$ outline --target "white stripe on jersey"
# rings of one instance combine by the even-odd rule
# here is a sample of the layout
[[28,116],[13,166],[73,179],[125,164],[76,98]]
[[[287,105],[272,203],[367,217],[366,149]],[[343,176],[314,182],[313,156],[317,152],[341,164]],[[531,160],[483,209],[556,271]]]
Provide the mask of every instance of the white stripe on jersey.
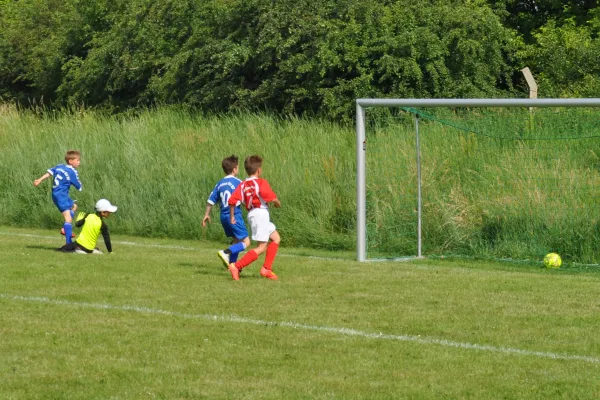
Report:
[[253,202],[253,196],[251,195],[247,197],[245,189],[246,187],[246,183],[253,184],[254,192],[262,205],[258,208],[268,208],[267,204],[264,200],[260,194],[260,189],[256,179],[248,179],[242,183],[242,195],[243,201],[246,205],[248,210],[254,209]]

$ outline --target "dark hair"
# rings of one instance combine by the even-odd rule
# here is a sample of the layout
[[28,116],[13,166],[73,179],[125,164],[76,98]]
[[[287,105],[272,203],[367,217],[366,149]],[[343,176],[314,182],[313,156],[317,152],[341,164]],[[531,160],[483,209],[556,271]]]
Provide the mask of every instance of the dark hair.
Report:
[[231,155],[231,156],[224,158],[222,162],[222,167],[224,172],[228,175],[232,173],[235,167],[236,168],[239,164],[238,157],[234,155]]
[[245,169],[247,174],[249,175],[253,175],[257,172],[260,167],[262,167],[263,158],[258,155],[251,155],[246,158],[244,164]]

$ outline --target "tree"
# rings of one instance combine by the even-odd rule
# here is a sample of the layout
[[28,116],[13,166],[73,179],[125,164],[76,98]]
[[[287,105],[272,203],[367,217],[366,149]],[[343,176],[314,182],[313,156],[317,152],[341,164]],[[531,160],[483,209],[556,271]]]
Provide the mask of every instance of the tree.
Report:
[[503,17],[507,26],[517,30],[524,38],[527,43],[531,43],[535,40],[534,36],[534,32],[551,21],[554,21],[556,25],[560,26],[567,20],[573,21],[577,26],[585,25],[585,23],[591,19],[590,11],[598,7],[598,2],[595,0],[591,1],[587,0],[569,0],[565,1],[561,0],[505,0],[501,1],[489,1],[490,4],[498,9]]

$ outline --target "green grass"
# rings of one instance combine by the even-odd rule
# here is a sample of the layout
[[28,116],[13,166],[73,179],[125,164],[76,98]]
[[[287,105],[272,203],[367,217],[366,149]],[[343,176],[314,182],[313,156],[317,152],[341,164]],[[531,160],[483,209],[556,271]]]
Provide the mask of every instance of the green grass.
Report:
[[0,238],[0,399],[185,399],[212,398],[269,399],[438,399],[442,398],[505,399],[600,399],[600,305],[600,270],[567,265],[559,270],[546,270],[538,264],[518,264],[471,261],[420,260],[404,263],[356,263],[351,253],[316,252],[317,258],[305,249],[281,248],[274,267],[281,279],[275,283],[259,277],[257,264],[243,271],[241,282],[233,282],[214,253],[222,246],[217,242],[143,238],[113,235],[115,255],[84,256],[54,252],[63,239],[54,231],[1,227]]

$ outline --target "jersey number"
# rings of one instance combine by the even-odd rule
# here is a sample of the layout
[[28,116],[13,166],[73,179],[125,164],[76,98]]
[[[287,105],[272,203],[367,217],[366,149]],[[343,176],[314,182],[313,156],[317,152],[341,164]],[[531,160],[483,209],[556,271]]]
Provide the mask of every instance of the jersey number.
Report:
[[53,188],[55,188],[59,186],[61,180],[63,180],[63,176],[57,174],[54,179],[54,183]]
[[221,192],[220,195],[222,207],[228,207],[228,203],[229,199],[231,196],[231,192],[227,191],[223,191],[225,192]]

